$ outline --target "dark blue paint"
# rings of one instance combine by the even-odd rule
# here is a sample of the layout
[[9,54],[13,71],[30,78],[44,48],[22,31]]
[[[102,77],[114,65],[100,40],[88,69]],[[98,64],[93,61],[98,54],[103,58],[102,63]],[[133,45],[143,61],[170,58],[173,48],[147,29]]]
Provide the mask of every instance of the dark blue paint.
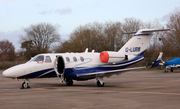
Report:
[[[141,61],[143,56],[141,54],[145,53],[144,52],[143,50],[143,52],[139,54],[139,55],[132,59],[127,61],[121,62],[120,62],[116,64],[114,65],[119,65],[126,64],[128,65],[119,66],[109,67],[103,67],[107,65],[113,66],[114,64],[106,64],[98,66],[87,68],[78,67],[74,68],[66,68],[65,70],[64,77],[67,78],[71,78],[76,80],[80,79],[76,76],[78,75],[82,75],[90,73],[101,72],[103,72],[113,70],[123,69],[129,67],[129,66],[138,62]],[[51,69],[47,69],[35,72],[19,77],[18,77],[19,79],[32,78],[44,78],[57,77],[57,76],[54,70],[52,69],[54,68],[49,68]],[[84,78],[84,80],[86,80],[94,78],[95,77],[90,76],[89,78]],[[139,59],[141,59],[141,60],[140,60],[136,62],[130,63],[130,62],[138,60]],[[43,76],[40,75],[44,74]],[[48,71],[49,73],[47,73]],[[46,72],[47,74],[45,74]],[[52,72],[49,72],[50,71]],[[82,81],[82,78],[81,79]]]

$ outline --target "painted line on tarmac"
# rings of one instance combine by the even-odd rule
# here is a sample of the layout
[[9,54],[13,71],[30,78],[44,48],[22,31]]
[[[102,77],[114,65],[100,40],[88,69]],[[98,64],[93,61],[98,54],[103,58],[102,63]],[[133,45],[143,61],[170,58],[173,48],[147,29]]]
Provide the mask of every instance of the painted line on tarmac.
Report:
[[[123,93],[127,93],[131,94],[129,93],[134,94],[151,94],[164,95],[177,95],[175,96],[179,95],[180,97],[180,93],[170,93],[156,92],[132,92],[126,91],[128,92],[120,91],[104,91],[96,90],[98,91],[94,90],[91,90],[87,91],[86,89],[86,92],[95,92],[99,94],[112,94]],[[85,90],[78,89],[74,90],[73,88],[74,91],[83,91]],[[71,90],[72,92],[72,89],[66,89],[64,90],[70,91]]]
[[[120,91],[109,91],[95,90],[87,90],[77,89],[73,89],[73,90],[70,88],[59,89],[59,87],[53,87],[53,89],[57,89],[61,91],[69,91],[84,92],[91,92],[101,94],[114,94],[121,93],[136,94],[149,94],[164,95],[171,95],[180,96],[180,93],[170,93],[156,92],[134,92],[126,91],[128,92]],[[44,90],[44,88],[34,88],[34,89],[39,90]],[[50,90],[52,87],[49,87]],[[48,87],[45,88],[46,90],[47,88]]]
[[168,93],[156,92],[118,92],[121,93],[126,93],[139,94],[151,94],[164,95],[180,95],[180,93]]
[[155,92],[129,92],[115,91],[102,91],[98,92],[97,90],[97,92],[102,94],[109,93],[109,94],[112,93],[122,93],[135,94],[151,94],[164,95],[177,95],[175,96],[180,95],[180,93],[169,93]]

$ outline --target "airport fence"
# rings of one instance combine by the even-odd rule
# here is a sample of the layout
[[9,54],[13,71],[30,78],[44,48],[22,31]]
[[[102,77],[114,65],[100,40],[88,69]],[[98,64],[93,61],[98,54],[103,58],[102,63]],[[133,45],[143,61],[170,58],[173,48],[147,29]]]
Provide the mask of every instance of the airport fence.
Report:
[[[149,57],[147,58],[143,58],[145,59],[141,61],[135,64],[134,64],[131,66],[129,67],[137,67],[148,66],[152,64],[152,62],[154,62],[156,58],[157,57]],[[0,62],[0,70],[4,70],[11,67],[16,65],[25,63],[27,61],[9,61],[5,62]],[[163,57],[162,59],[163,61],[167,61],[172,59],[175,57]],[[164,67],[160,66],[155,69],[161,69]]]

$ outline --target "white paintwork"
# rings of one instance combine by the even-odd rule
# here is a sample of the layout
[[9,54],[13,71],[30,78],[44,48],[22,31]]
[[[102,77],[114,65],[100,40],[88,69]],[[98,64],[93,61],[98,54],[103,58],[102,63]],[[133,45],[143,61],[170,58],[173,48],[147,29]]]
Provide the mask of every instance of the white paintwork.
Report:
[[[109,64],[101,62],[100,57],[100,53],[95,53],[94,50],[92,52],[88,52],[88,49],[86,49],[84,53],[64,53],[44,54],[40,54],[38,55],[50,56],[52,61],[51,63],[45,63],[45,57],[43,63],[32,62],[31,60],[24,64],[19,65],[12,67],[8,69],[3,72],[3,76],[13,78],[19,77],[25,75],[30,74],[33,72],[41,71],[42,70],[47,69],[54,68],[54,62],[56,58],[56,56],[60,56],[59,55],[63,57],[65,64],[65,68],[72,68],[75,70],[79,70],[89,68],[98,67],[96,66],[101,66],[105,68],[121,67],[128,65],[133,64],[142,60],[144,57],[139,58],[135,60],[133,60],[131,59],[135,59],[137,55],[138,55],[144,52],[148,45],[152,37],[152,34],[155,30],[155,32],[158,30],[148,29],[142,29],[144,30],[139,30],[135,35],[135,36],[130,39],[118,52],[108,52],[110,53],[112,57],[117,57],[119,56],[121,58],[127,55],[129,60],[131,60],[133,61],[128,61],[128,63],[123,63],[121,64],[122,59],[120,59],[119,64],[116,64],[117,61],[110,60],[112,61],[112,64]],[[104,82],[102,79],[105,73],[107,77],[109,77],[116,72],[119,74],[119,71],[124,71],[137,69],[141,68],[145,68],[143,67],[137,67],[139,68],[123,69],[109,70],[104,72],[100,71],[101,72],[84,73],[86,74],[78,75],[77,73],[77,77],[85,75],[95,75],[97,80],[99,78],[100,83]],[[77,58],[77,62],[75,62],[73,61],[73,57],[75,57]],[[67,62],[66,57],[68,57],[70,58],[70,62]],[[79,57],[83,57],[84,59],[84,61],[82,62]],[[44,74],[37,76],[36,78],[43,76]],[[47,74],[52,71],[50,71],[48,72],[45,73]]]

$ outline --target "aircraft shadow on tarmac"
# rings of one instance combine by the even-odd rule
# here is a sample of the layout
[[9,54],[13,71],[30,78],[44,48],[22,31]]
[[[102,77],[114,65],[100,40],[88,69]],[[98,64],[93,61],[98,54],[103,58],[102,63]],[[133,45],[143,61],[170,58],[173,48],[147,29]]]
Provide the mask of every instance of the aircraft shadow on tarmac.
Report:
[[[31,83],[31,88],[66,88],[73,87],[71,88],[76,87],[96,87],[99,88],[95,85],[97,84],[75,84],[72,86],[67,86],[66,84],[62,84],[54,83],[56,84],[42,83],[33,83],[32,85]],[[116,87],[116,85],[105,85],[107,86],[103,86],[106,87]]]

